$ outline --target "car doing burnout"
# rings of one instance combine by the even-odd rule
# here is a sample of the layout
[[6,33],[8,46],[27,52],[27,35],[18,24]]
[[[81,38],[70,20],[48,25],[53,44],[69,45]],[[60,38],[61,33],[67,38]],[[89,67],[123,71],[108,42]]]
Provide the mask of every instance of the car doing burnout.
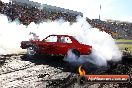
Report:
[[21,48],[23,49],[27,49],[27,54],[30,55],[42,54],[55,55],[63,55],[63,56],[67,55],[67,53],[69,50],[73,52],[72,53],[79,57],[81,55],[87,55],[91,53],[92,47],[92,46],[84,44],[78,42],[75,37],[67,35],[50,35],[48,36],[44,39],[42,41],[38,40],[34,40],[24,41],[21,42]]

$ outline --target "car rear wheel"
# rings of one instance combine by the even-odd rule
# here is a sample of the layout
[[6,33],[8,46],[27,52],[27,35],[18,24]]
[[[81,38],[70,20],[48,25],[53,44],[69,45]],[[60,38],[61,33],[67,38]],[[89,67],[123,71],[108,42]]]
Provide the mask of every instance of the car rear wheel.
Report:
[[72,49],[68,50],[68,51],[63,60],[65,60],[63,61],[67,63],[63,66],[65,66],[65,70],[68,71],[70,70],[71,71],[75,72],[77,67],[79,66],[78,61],[78,60],[80,56],[80,52],[78,50],[74,49]]
[[35,47],[31,46],[30,45],[27,49],[27,54],[31,56],[36,54]]
[[80,52],[78,50],[74,49],[72,49],[72,52],[76,57],[77,60],[80,56]]
[[80,52],[78,50],[74,49],[72,49],[68,50],[68,51],[64,58],[64,61],[73,62],[77,61],[80,56]]

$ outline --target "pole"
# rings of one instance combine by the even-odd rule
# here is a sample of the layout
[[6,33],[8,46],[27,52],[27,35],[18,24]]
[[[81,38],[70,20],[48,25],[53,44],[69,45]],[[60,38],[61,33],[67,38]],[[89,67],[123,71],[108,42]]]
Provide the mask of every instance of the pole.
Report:
[[100,9],[99,16],[99,21],[101,17],[101,15],[100,17],[101,9],[101,5],[100,3],[100,7],[99,11]]

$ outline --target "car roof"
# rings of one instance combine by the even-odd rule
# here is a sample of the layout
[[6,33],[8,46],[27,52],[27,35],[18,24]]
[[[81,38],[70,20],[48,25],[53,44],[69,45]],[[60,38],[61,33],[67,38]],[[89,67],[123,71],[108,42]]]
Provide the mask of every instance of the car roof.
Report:
[[48,36],[66,36],[70,37],[72,36],[66,35],[61,35],[53,34]]

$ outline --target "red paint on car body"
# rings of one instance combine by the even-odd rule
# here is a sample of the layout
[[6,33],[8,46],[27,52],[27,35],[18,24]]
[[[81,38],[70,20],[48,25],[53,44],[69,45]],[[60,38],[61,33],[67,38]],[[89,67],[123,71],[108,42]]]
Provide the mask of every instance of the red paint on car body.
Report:
[[66,55],[68,50],[71,49],[75,49],[79,51],[80,53],[80,55],[87,55],[91,53],[92,47],[92,46],[80,43],[72,36],[66,35],[50,35],[48,36],[44,39],[42,41],[38,40],[22,41],[21,44],[21,48],[24,49],[29,48],[27,47],[32,46],[36,47],[36,52],[39,53],[43,54],[58,55]]

